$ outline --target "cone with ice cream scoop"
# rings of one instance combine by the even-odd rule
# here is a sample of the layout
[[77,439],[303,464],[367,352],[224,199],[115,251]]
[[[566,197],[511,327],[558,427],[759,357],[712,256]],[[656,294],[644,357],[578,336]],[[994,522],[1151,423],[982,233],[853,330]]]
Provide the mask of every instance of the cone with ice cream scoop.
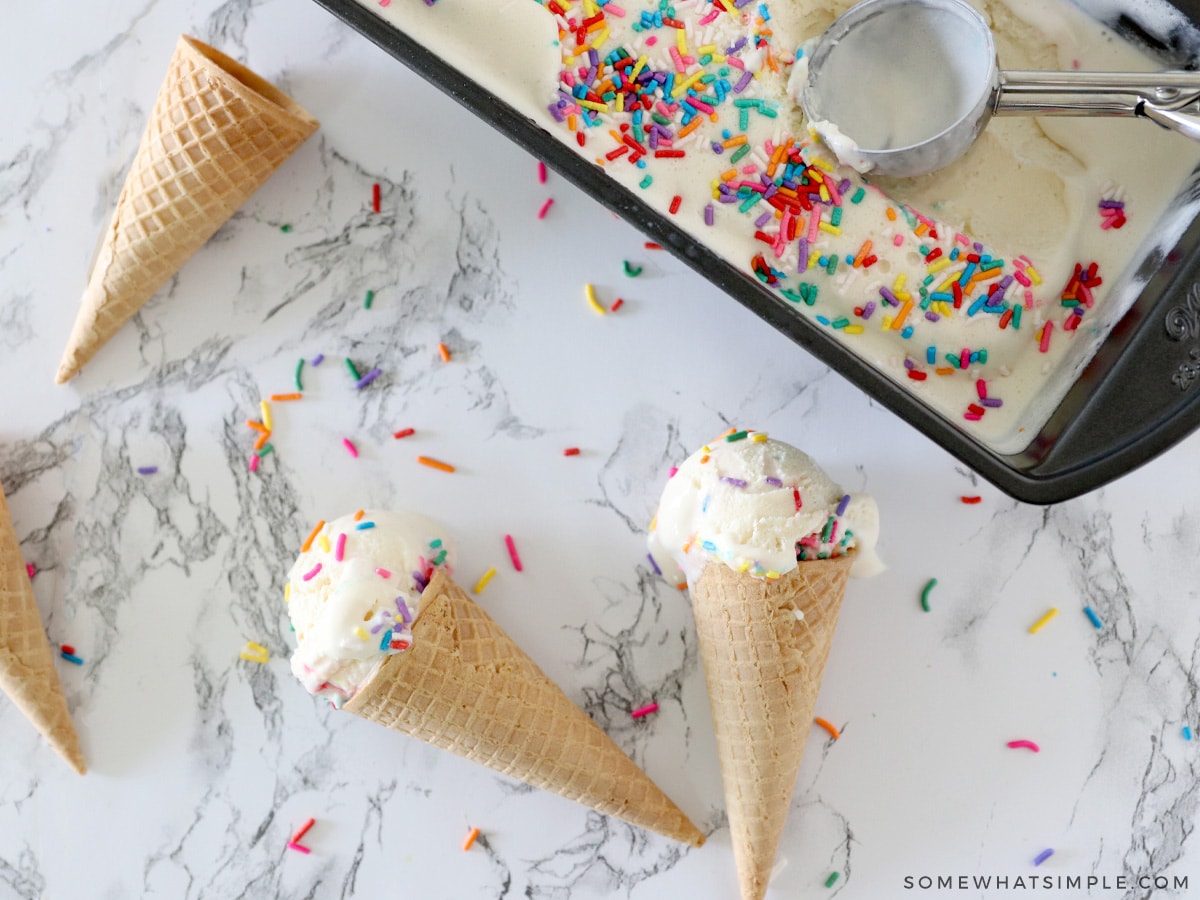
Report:
[[847,495],[803,452],[758,432],[734,431],[700,449],[677,468],[664,490],[650,535],[651,555],[667,577],[690,588],[712,715],[733,848],[743,900],[760,900],[765,894],[786,820],[849,574],[873,574],[882,568],[874,552],[878,531],[878,511],[871,497]]
[[86,766],[58,676],[53,655],[42,622],[3,491],[0,486],[0,687],[58,753],[80,774],[86,774]]
[[293,672],[309,690],[345,710],[484,765],[496,771],[646,829],[698,847],[705,836],[602,730],[554,684],[486,612],[451,579],[452,553],[441,530],[429,520],[411,513],[367,511],[317,526],[288,576],[288,609],[299,645],[291,660]]
[[318,127],[318,122],[292,99],[242,65],[192,37],[181,36],[115,209],[99,246],[77,317],[55,379],[64,384],[148,301]]

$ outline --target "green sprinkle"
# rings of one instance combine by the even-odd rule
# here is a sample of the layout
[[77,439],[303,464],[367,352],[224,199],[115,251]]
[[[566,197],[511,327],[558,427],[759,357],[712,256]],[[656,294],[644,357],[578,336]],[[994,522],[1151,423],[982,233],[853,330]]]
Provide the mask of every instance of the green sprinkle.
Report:
[[442,539],[436,539],[431,541],[429,546],[433,549],[437,549],[441,548],[443,543]]
[[[978,362],[981,364],[986,364],[988,360],[988,351],[985,349],[980,349],[978,352]],[[1014,310],[1014,318],[1016,317],[1016,313]]]
[[280,230],[284,233],[289,233],[292,231],[292,227],[289,223],[281,226]]
[[836,272],[838,261],[838,256],[831,254],[826,269],[827,275],[833,276]]
[[374,290],[367,290],[364,303],[364,308],[369,310],[371,308],[375,294]]
[[937,578],[931,578],[924,587],[921,593],[920,598],[922,609],[926,612],[930,612],[929,598],[929,594],[934,587],[938,584]]
[[652,177],[648,173],[641,181],[639,185],[641,189],[646,189],[651,185],[653,181]]
[[435,558],[433,562],[434,565],[441,565],[445,560],[448,552],[446,549],[442,549]]
[[840,227],[842,219],[842,211],[841,207],[835,207],[831,214],[831,224],[836,227]]
[[358,370],[350,358],[346,358],[345,361],[346,366],[356,382],[362,379]]
[[851,202],[854,204],[860,204],[865,195],[865,188],[859,187],[851,198]]
[[806,286],[802,284],[800,294],[786,288],[781,288],[780,293],[785,297],[794,303],[798,303],[804,300],[804,289]]
[[827,878],[824,884],[825,888],[830,888],[835,884],[839,877],[840,873],[834,870]]
[[751,151],[751,146],[749,142],[745,143],[738,150],[731,155],[730,160],[731,165],[736,164]]
[[628,261],[624,261],[624,272],[629,277],[638,277],[643,271],[643,267],[630,265],[632,264]]
[[835,520],[835,516],[830,516],[825,524],[821,534],[821,542],[826,544],[829,540]]
[[831,327],[835,329],[841,329],[850,324],[849,318],[841,317],[831,322]]
[[818,291],[818,286],[814,284],[806,285],[809,289],[807,297],[805,298],[807,305],[812,306],[814,305],[817,299]]
[[1013,317],[1011,321],[1014,330],[1019,329],[1022,312],[1022,307],[1016,304],[1013,308]]
[[302,380],[302,371],[305,364],[305,359],[301,358],[297,364],[295,372],[295,384],[297,391],[304,391]]
[[273,445],[269,443],[265,445],[259,450],[255,452],[259,458],[264,457],[273,451]]
[[732,433],[725,438],[726,442],[736,442],[745,439],[748,435],[748,431],[743,430]]

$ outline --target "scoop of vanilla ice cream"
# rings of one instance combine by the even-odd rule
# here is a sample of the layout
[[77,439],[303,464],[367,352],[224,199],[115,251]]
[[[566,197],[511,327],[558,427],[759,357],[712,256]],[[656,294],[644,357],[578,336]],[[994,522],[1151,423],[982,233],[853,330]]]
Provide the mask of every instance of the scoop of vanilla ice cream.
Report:
[[701,448],[678,467],[666,485],[648,540],[652,557],[668,579],[695,581],[707,562],[716,561],[758,577],[776,578],[798,566],[798,551],[808,558],[840,555],[854,549],[852,575],[875,575],[884,568],[875,551],[879,528],[877,504],[866,494],[848,495],[822,471],[807,453],[757,432],[738,432]]
[[323,695],[339,707],[362,687],[388,655],[406,650],[412,643],[411,624],[420,615],[422,593],[431,568],[450,569],[454,555],[440,526],[415,513],[366,510],[360,515],[347,515],[322,525],[290,570],[286,590],[288,613],[299,644],[291,659],[292,671],[311,693]]

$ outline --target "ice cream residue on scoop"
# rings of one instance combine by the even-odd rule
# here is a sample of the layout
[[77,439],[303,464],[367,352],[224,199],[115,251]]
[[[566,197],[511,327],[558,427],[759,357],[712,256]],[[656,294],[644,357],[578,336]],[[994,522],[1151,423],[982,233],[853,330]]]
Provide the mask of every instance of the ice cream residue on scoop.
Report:
[[454,555],[440,526],[415,513],[366,510],[325,523],[314,533],[290,570],[285,590],[289,616],[299,644],[291,659],[292,671],[310,693],[326,697],[339,707],[356,694],[388,656],[407,650],[413,642],[411,627],[422,611],[422,593],[434,569],[450,570]]
[[836,557],[854,551],[852,575],[872,576],[884,568],[875,551],[878,534],[878,509],[872,496],[848,493],[831,480],[806,453],[757,431],[734,431],[700,448],[675,470],[664,490],[648,539],[652,558],[669,580],[694,582],[708,561],[721,562],[740,572],[767,579],[778,578],[806,560]]

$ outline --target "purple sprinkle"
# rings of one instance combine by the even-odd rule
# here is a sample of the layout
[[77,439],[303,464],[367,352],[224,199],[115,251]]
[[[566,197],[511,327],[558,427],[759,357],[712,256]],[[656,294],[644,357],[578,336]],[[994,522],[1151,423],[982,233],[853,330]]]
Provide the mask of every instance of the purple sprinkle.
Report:
[[984,407],[997,408],[1002,406],[1003,402],[1000,398],[984,398],[979,401]]
[[973,242],[973,248],[976,253],[982,254],[984,250],[983,245],[979,242]]
[[1073,309],[1072,314],[1080,318],[1082,318],[1084,314],[1083,307],[1078,306]]
[[905,358],[903,364],[906,370],[911,370],[915,368],[915,365],[911,359]]
[[322,352],[312,359],[310,364],[315,367],[320,365],[323,361],[325,357]]
[[843,194],[846,193],[851,184],[850,180],[848,178],[844,178],[839,184],[837,189],[839,194]]
[[1049,858],[1054,852],[1054,850],[1048,848],[1040,853],[1034,858],[1033,862],[1035,866],[1039,866]]
[[780,479],[773,477],[766,477],[765,479],[766,483],[771,485],[775,487],[782,487],[783,483]]
[[1121,210],[1125,208],[1125,203],[1121,201],[1109,200],[1102,200],[1098,203],[1100,208]]
[[842,497],[836,510],[836,516],[843,516],[850,501],[850,495],[847,494]]
[[588,54],[589,62],[592,67],[597,67],[599,64],[599,57],[597,51],[594,49],[589,49]]
[[743,488],[747,487],[747,482],[743,480],[724,476],[719,479],[736,487]]
[[744,36],[742,36],[735,43],[726,49],[725,54],[730,55],[737,53],[746,45],[748,39]]
[[362,376],[356,384],[356,389],[360,390],[372,383],[377,378],[382,374],[382,370],[380,368],[376,368]]
[[926,311],[925,316],[926,319],[931,322],[936,322],[940,320],[940,316],[938,314],[931,311]]
[[662,572],[660,568],[654,559],[652,555],[648,553],[647,557],[656,575],[662,577]]
[[410,624],[412,621],[412,616],[403,598],[401,597],[397,597],[395,602],[398,610],[403,620],[406,624]]
[[718,155],[723,155],[724,149],[721,143],[714,141],[711,146],[714,153]]
[[1002,289],[1007,289],[1012,283],[1014,279],[1012,275],[1006,275],[999,281],[999,287]]
[[412,576],[417,586],[419,591],[423,592],[428,586],[428,582],[420,572],[413,572]]
[[755,227],[760,229],[775,216],[773,211],[764,212],[764,213],[755,220]]
[[876,308],[876,305],[874,301],[869,301],[863,308],[863,312],[860,319],[868,320],[871,316]]
[[550,104],[547,108],[551,115],[557,122],[562,123],[566,121],[566,116],[560,109],[558,104]]
[[706,226],[713,226],[714,222],[714,208],[711,203],[705,205],[704,215],[704,219]]
[[734,203],[738,202],[737,195],[731,192],[726,192],[721,195],[718,202],[727,203]]
[[748,70],[747,69],[734,87],[734,93],[741,93],[749,84],[753,78],[753,73]]
[[899,302],[895,295],[886,287],[884,286],[879,288],[879,292],[885,301],[894,306],[900,306]]
[[778,186],[771,182],[767,187],[763,198],[769,200],[776,194],[778,190]]
[[386,627],[386,623],[381,621],[381,622],[374,626],[370,627],[370,633],[375,634],[381,630]]
[[801,238],[798,243],[799,255],[797,270],[800,274],[807,270],[809,259],[809,246],[806,238]]
[[151,475],[158,472],[158,466],[144,466],[136,468],[139,475]]

